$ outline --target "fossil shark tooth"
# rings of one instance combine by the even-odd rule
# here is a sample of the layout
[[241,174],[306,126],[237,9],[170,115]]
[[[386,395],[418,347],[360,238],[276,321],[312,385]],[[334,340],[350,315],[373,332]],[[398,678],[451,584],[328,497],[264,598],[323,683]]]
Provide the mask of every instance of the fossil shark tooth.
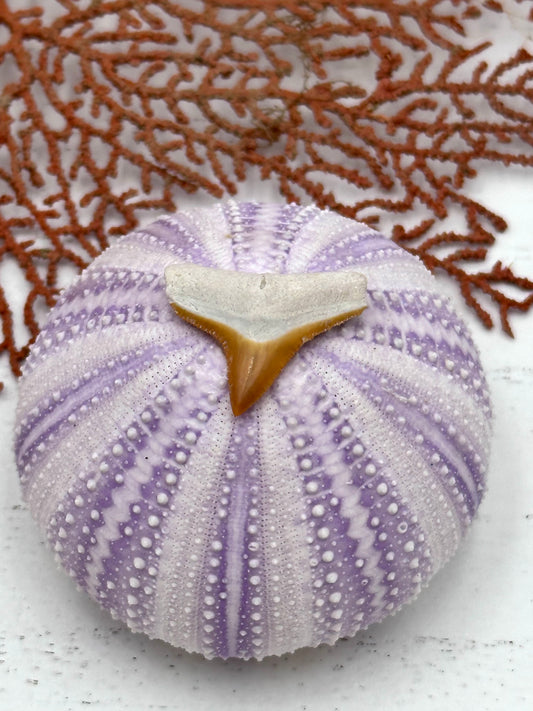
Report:
[[214,337],[224,350],[228,365],[228,378],[231,404],[234,415],[240,415],[255,403],[268,389],[285,366],[302,345],[319,334],[361,313],[366,307],[366,278],[354,270],[290,274],[237,272],[191,264],[175,264],[167,267],[165,273],[167,295],[173,308],[183,319]]

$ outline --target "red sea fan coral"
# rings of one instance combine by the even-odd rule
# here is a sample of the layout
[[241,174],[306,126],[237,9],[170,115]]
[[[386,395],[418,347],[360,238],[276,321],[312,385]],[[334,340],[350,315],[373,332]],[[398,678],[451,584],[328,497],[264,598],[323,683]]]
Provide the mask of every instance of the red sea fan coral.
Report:
[[[198,193],[198,199],[236,194],[243,182],[258,174],[288,200],[315,203],[390,231],[395,240],[420,257],[430,270],[443,270],[459,282],[463,297],[489,327],[493,319],[479,299],[480,291],[491,297],[506,332],[511,333],[508,311],[528,309],[533,302],[533,283],[498,262],[487,268],[484,262],[496,233],[505,229],[505,219],[467,195],[468,181],[487,163],[533,167],[533,62],[530,36],[505,59],[490,52],[490,39],[475,39],[471,29],[510,16],[516,27],[527,27],[527,3],[420,0],[352,2],[346,0],[216,1],[61,0],[43,4],[0,1],[0,263],[18,276],[17,294],[0,282],[1,344],[16,374],[27,353],[27,344],[38,332],[39,310],[54,303],[62,277],[87,265],[107,244],[107,239],[128,232],[147,216],[176,209],[187,193]],[[524,298],[515,300],[504,293],[507,285],[518,287]]]

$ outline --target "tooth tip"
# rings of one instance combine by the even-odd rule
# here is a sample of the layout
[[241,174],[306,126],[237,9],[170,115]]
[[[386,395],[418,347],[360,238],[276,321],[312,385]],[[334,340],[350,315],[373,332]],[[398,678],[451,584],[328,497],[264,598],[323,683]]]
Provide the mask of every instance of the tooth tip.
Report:
[[240,400],[236,400],[230,396],[230,402],[233,415],[237,417],[245,413],[254,403],[250,403],[246,405]]
[[243,337],[238,333],[232,338],[228,338],[226,342],[226,353],[228,361],[228,379],[232,409],[235,415],[243,414],[263,395],[270,386],[286,361],[281,362],[279,358],[279,344],[267,341],[260,343]]

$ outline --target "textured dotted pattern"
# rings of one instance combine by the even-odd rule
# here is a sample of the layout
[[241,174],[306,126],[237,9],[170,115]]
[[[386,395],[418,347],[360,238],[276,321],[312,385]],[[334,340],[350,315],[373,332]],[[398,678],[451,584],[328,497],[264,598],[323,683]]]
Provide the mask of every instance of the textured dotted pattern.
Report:
[[[454,552],[482,498],[490,432],[490,404],[484,376],[469,333],[419,261],[366,226],[317,208],[232,202],[169,216],[120,240],[97,259],[62,296],[32,349],[21,381],[16,433],[16,454],[24,496],[64,569],[100,604],[129,627],[206,656],[256,658],[335,641],[391,614],[412,599]],[[184,262],[259,273],[357,269],[368,278],[369,308],[361,315],[305,344],[266,395],[239,419],[231,414],[223,353],[210,337],[180,320],[167,302],[162,275],[166,264]]]

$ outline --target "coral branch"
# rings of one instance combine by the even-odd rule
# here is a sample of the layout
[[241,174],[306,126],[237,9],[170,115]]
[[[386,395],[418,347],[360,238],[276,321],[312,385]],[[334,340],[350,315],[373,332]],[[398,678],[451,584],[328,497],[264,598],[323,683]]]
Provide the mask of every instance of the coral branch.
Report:
[[[37,304],[52,305],[67,266],[78,271],[108,245],[108,240],[132,230],[151,213],[175,210],[187,194],[196,193],[199,200],[236,193],[254,168],[288,200],[310,201],[378,226],[394,219],[393,238],[421,258],[430,269],[442,270],[459,283],[463,298],[489,328],[494,320],[479,298],[494,304],[504,331],[511,334],[510,314],[532,307],[533,284],[497,262],[489,271],[482,271],[498,232],[506,228],[504,217],[468,197],[469,181],[486,165],[533,167],[533,59],[528,38],[500,61],[493,58],[490,40],[468,41],[469,30],[506,9],[506,3],[430,0],[359,2],[340,0],[275,1],[217,0],[202,4],[162,0],[56,1],[54,13],[44,14],[39,7],[18,11],[16,0],[0,0],[0,17],[6,38],[0,49],[0,260],[15,259],[27,287],[21,314],[15,312],[16,297],[0,282],[1,349],[7,352],[15,373],[38,330]],[[524,293],[522,301],[507,297],[504,290],[513,285]],[[18,322],[28,331],[26,342],[18,329]]]

